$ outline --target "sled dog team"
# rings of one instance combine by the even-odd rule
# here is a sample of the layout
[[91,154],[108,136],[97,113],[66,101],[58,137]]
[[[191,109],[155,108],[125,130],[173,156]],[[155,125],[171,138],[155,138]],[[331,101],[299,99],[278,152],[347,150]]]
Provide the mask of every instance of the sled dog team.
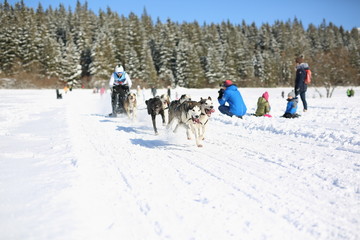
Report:
[[[177,100],[170,101],[169,96],[165,94],[148,99],[145,102],[148,114],[151,115],[153,127],[155,134],[158,135],[158,132],[156,124],[156,116],[161,115],[163,125],[166,125],[165,118],[165,110],[168,110],[168,118],[167,129],[173,129],[174,134],[178,130],[179,126],[183,126],[186,130],[187,137],[190,141],[194,135],[197,147],[202,147],[202,141],[205,137],[205,134],[208,121],[214,111],[214,105],[210,96],[207,98],[201,98],[200,101],[192,101],[190,95],[184,94]],[[137,113],[137,99],[135,93],[130,92],[124,99],[123,105],[126,115],[132,120],[136,119]]]
[[[175,133],[180,125],[184,126],[186,130],[188,139],[191,139],[191,132],[195,137],[197,147],[202,147],[201,141],[204,139],[206,127],[209,118],[214,110],[213,103],[210,96],[206,99],[201,98],[199,102],[191,100],[189,96],[185,94],[181,96],[179,100],[170,101],[169,95],[164,94],[162,95],[151,98],[145,101],[147,108],[148,114],[151,115],[153,127],[155,134],[158,134],[156,123],[156,116],[161,114],[163,126],[165,123],[165,110],[168,109],[168,130],[176,123],[174,130]],[[136,94],[129,91],[132,85],[131,79],[124,69],[122,65],[117,65],[111,75],[109,82],[109,87],[111,90],[112,113],[108,115],[111,117],[116,117],[118,113],[126,113],[129,118],[133,120],[136,119],[137,111],[137,101]]]
[[171,129],[175,125],[173,132],[177,131],[179,126],[185,127],[188,139],[190,140],[194,134],[197,147],[202,147],[202,141],[205,137],[205,132],[206,128],[209,118],[214,111],[214,106],[211,97],[209,97],[206,99],[201,98],[200,101],[195,101],[191,100],[190,96],[185,94],[181,96],[178,100],[174,100],[170,102],[168,96],[164,94],[159,97],[158,96],[145,101],[147,108],[148,114],[151,115],[153,127],[156,135],[158,133],[156,123],[156,115],[160,115],[162,117],[162,121],[163,125],[166,125],[165,120],[165,110],[168,109],[168,118],[167,129]]

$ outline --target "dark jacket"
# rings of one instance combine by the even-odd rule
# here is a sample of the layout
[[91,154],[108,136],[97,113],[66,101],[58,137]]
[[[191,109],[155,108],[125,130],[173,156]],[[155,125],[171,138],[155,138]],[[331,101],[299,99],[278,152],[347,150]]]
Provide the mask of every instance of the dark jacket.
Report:
[[229,105],[229,111],[233,114],[237,116],[242,116],[246,114],[247,109],[242,97],[239,91],[238,90],[236,85],[231,85],[226,88],[222,97],[223,98],[218,99],[218,101],[220,105],[224,105],[227,101]]
[[306,76],[306,70],[310,68],[309,67],[307,63],[301,63],[296,67],[297,71],[296,69],[295,89],[295,92],[296,96],[300,94],[301,92],[305,92],[307,90],[307,86],[304,81]]

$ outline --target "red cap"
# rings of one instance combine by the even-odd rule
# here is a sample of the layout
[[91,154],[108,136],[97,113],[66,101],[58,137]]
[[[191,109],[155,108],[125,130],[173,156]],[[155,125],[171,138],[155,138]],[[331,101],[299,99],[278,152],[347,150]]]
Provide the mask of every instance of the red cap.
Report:
[[234,83],[230,80],[226,80],[224,83],[224,86],[227,87],[233,84]]

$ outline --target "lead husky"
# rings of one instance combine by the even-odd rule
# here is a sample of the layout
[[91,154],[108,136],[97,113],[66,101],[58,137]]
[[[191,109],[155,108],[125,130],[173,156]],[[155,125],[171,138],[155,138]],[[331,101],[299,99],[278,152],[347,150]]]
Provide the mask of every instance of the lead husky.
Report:
[[174,132],[176,132],[178,128],[181,124],[185,126],[188,139],[191,139],[191,132],[195,135],[195,139],[197,147],[202,147],[201,140],[201,125],[200,120],[201,110],[201,106],[199,102],[190,100],[182,103],[176,108],[174,110],[173,114],[173,118],[169,124],[168,126],[171,127],[175,121],[176,125],[173,131]]
[[207,98],[201,98],[199,102],[201,106],[201,114],[200,118],[201,128],[201,133],[200,137],[203,141],[205,137],[205,133],[208,121],[211,116],[212,113],[215,112],[213,102],[210,96],[206,99]]

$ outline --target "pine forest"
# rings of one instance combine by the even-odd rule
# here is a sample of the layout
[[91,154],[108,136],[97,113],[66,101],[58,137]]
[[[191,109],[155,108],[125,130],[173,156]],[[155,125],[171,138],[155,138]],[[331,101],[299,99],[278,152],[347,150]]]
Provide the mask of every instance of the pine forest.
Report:
[[134,87],[141,86],[201,88],[216,87],[226,79],[230,79],[241,87],[270,87],[293,86],[295,74],[295,58],[303,54],[312,71],[312,84],[319,87],[352,86],[360,86],[360,38],[359,29],[346,30],[325,20],[318,26],[313,25],[305,26],[296,18],[285,21],[276,21],[272,25],[265,23],[258,27],[253,23],[234,24],[228,21],[219,24],[191,22],[178,23],[168,19],[164,21],[152,19],[145,8],[140,16],[130,13],[127,17],[110,8],[95,13],[88,8],[87,1],[83,5],[78,1],[75,9],[62,5],[44,9],[40,3],[36,9],[27,7],[22,0],[12,5],[6,0],[0,3],[0,79],[11,79],[17,88],[32,87],[51,87],[68,85],[74,87],[92,87],[97,84],[107,82],[116,64],[122,64],[134,83]]

